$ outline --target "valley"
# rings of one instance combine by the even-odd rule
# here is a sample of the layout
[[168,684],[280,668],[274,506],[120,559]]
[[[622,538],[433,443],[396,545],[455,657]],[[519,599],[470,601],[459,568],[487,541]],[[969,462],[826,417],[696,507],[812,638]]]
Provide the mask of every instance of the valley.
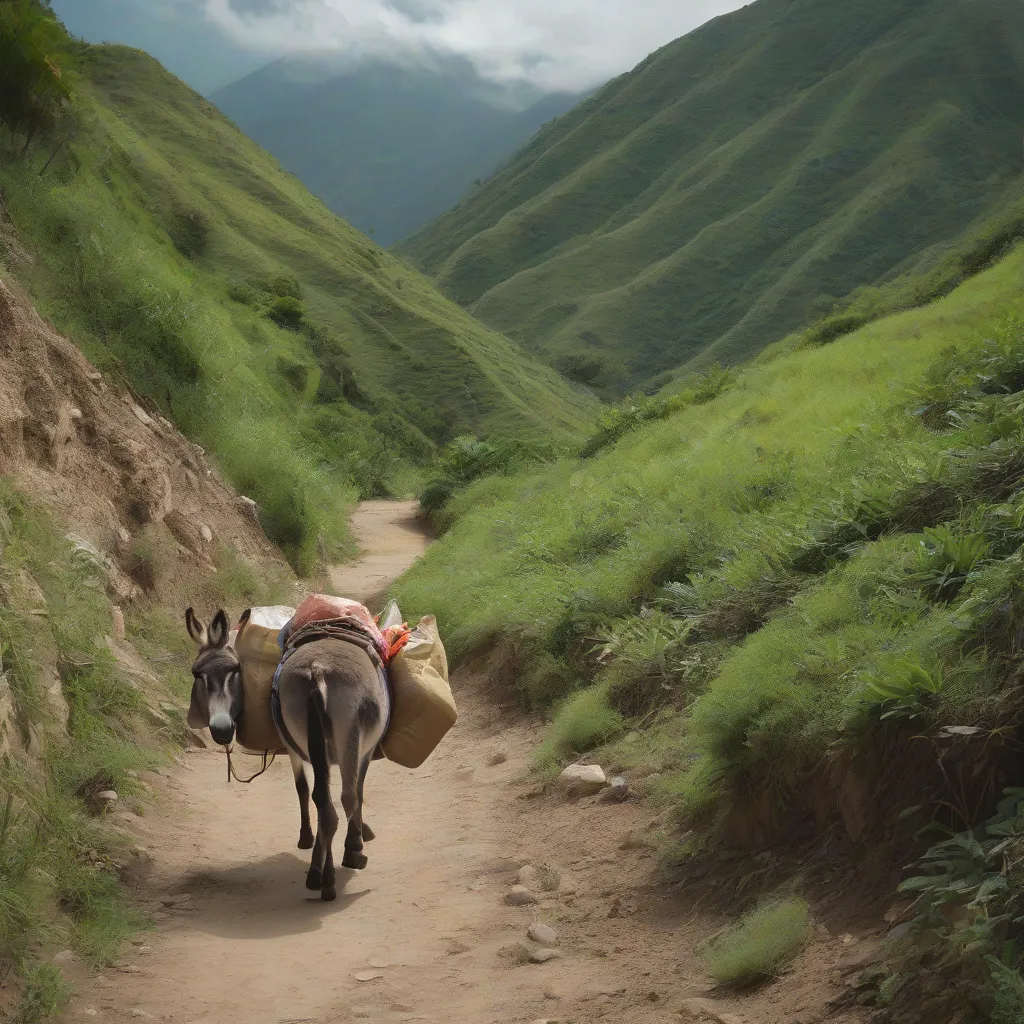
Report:
[[[394,59],[296,51],[205,99],[141,50],[73,39],[40,0],[0,0],[0,1020],[318,1023],[463,1019],[468,1024],[669,1024],[1022,1024],[1024,1010],[1024,792],[1021,788],[1024,502],[1024,226],[1019,116],[1024,14],[1010,1],[763,0],[719,15],[581,97],[549,92],[541,49],[514,53],[504,78],[470,49],[447,65]],[[419,770],[374,761],[367,784],[368,870],[341,873],[336,904],[305,894],[293,783],[283,758],[250,786],[226,782],[223,751],[186,722],[194,651],[182,615],[297,602],[327,592],[439,620],[461,720]],[[172,41],[210,13],[165,9]],[[230,72],[251,32],[220,40]],[[243,3],[249,31],[267,15]],[[448,31],[445,11],[422,22]]]

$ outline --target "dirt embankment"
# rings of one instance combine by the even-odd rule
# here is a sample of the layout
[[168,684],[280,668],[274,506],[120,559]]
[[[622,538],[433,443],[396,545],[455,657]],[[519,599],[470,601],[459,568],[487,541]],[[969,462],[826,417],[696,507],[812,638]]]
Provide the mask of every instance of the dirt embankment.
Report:
[[144,409],[125,389],[105,380],[76,347],[40,317],[14,286],[0,282],[0,475],[11,477],[20,489],[41,500],[74,532],[111,562],[111,597],[119,601],[132,601],[147,581],[136,579],[133,545],[147,526],[158,531],[178,557],[176,572],[182,575],[210,572],[216,544],[230,545],[243,555],[257,560],[278,561],[280,557],[259,528],[252,505],[238,498],[207,463],[205,455],[153,409]]

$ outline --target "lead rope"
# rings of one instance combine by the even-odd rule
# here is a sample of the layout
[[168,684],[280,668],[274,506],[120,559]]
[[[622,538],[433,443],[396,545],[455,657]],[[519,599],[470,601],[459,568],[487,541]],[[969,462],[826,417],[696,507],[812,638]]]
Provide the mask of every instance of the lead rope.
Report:
[[262,756],[263,760],[263,765],[260,771],[247,779],[241,778],[236,771],[232,759],[232,746],[225,746],[228,772],[227,780],[230,785],[232,777],[238,782],[244,784],[250,784],[267,771],[272,765],[276,757],[276,751],[265,751]]

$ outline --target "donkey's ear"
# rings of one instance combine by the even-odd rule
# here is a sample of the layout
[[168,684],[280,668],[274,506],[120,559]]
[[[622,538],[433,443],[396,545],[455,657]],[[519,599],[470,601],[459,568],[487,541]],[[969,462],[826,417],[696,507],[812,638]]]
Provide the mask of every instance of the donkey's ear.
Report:
[[244,611],[241,616],[237,627],[238,635],[242,635],[241,634],[251,619],[252,609],[250,608]]
[[188,632],[190,636],[198,646],[202,647],[206,645],[208,641],[207,627],[196,616],[193,609],[191,607],[187,609],[185,619]]
[[224,647],[227,643],[229,635],[230,629],[227,617],[225,611],[220,609],[214,618],[208,632],[208,641],[210,646],[218,648]]
[[197,676],[194,681],[192,689],[190,706],[187,717],[187,725],[194,729],[203,729],[209,725],[209,712],[206,681],[203,677]]

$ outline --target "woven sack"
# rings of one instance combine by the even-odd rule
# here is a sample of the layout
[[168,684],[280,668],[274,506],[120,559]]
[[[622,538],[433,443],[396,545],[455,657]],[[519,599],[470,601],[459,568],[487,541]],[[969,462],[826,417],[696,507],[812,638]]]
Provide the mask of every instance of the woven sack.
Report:
[[273,720],[270,708],[271,689],[274,675],[282,655],[278,640],[279,631],[292,615],[292,608],[255,608],[235,636],[234,647],[242,668],[242,681],[244,696],[244,710],[236,731],[236,744],[247,751],[261,754],[268,752],[286,753],[285,749]]

